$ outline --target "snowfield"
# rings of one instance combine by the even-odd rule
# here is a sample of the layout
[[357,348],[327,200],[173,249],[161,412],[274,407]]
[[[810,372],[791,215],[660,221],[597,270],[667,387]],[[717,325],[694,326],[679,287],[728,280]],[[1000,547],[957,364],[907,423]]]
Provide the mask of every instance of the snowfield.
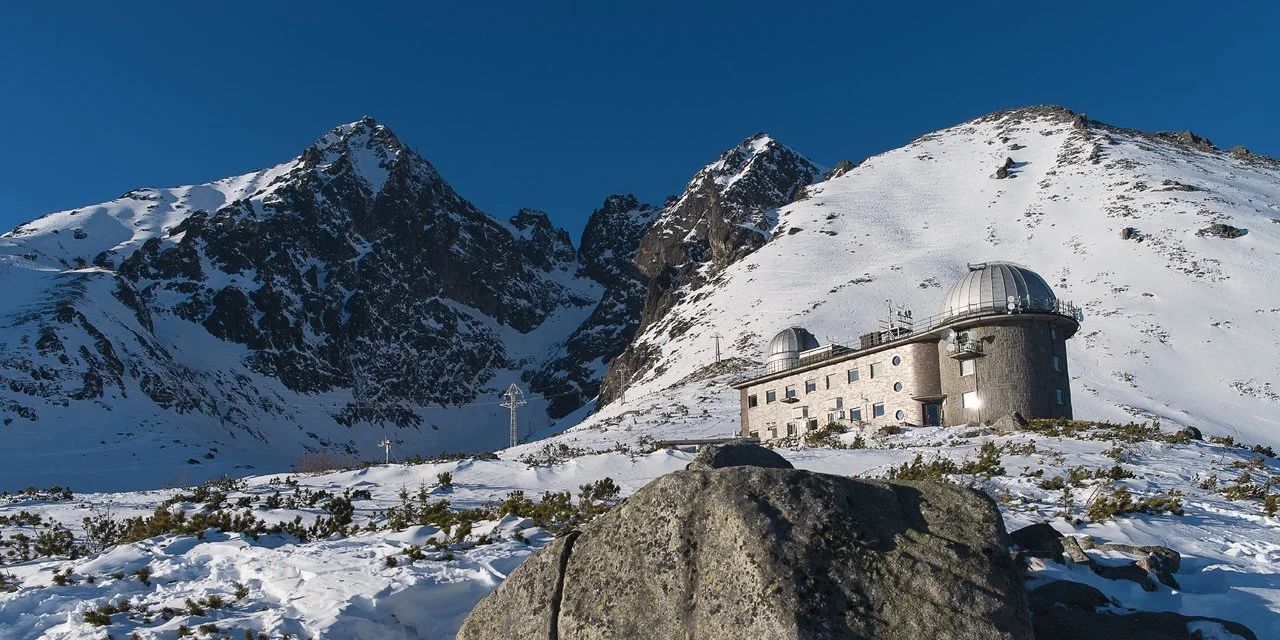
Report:
[[[370,497],[353,500],[355,533],[302,543],[288,535],[249,536],[208,531],[201,537],[166,535],[108,549],[76,559],[63,557],[14,562],[2,569],[11,590],[0,594],[0,638],[80,638],[105,632],[117,637],[172,638],[182,626],[194,631],[206,624],[237,639],[247,630],[272,637],[361,638],[450,638],[472,607],[553,534],[518,513],[478,524],[463,538],[427,525],[388,531],[385,510],[399,503],[398,492],[428,492],[432,501],[447,499],[456,510],[502,501],[515,489],[535,498],[545,492],[570,491],[609,476],[626,496],[661,474],[683,469],[692,453],[663,449],[651,453],[617,452],[590,454],[532,465],[516,460],[469,460],[417,465],[380,465],[358,470],[254,477],[226,496],[228,505],[248,497],[253,514],[271,523],[324,516],[324,500],[309,509],[267,508],[264,501],[274,493],[368,491]],[[1280,636],[1280,521],[1258,499],[1229,500],[1222,492],[1231,486],[1260,486],[1280,474],[1280,460],[1237,445],[1135,439],[1132,443],[1111,433],[981,435],[972,427],[910,429],[893,437],[861,437],[863,449],[799,447],[778,450],[799,468],[849,476],[878,477],[920,455],[923,460],[975,460],[985,442],[1001,447],[1000,473],[950,476],[997,497],[1009,530],[1045,520],[1067,535],[1088,535],[1100,542],[1168,546],[1183,554],[1179,591],[1162,585],[1148,593],[1133,582],[1106,580],[1081,567],[1032,561],[1033,588],[1040,578],[1073,580],[1094,585],[1126,608],[1211,616],[1244,623],[1262,638]],[[81,537],[80,519],[109,511],[118,518],[149,513],[178,490],[77,495],[68,501],[18,500],[0,508],[0,516],[11,518],[24,511],[67,524]],[[1181,494],[1182,514],[1131,514],[1089,523],[1085,506],[1123,485],[1137,498]],[[124,602],[129,611],[111,614],[108,627],[95,627],[84,619],[108,604],[115,610]],[[1053,479],[1071,472],[1079,478],[1068,508]],[[8,525],[2,529],[5,541],[24,531],[33,537],[40,527]],[[186,501],[170,508],[198,512],[203,506]],[[436,486],[442,472],[452,473],[452,487]],[[146,585],[134,573],[145,566],[151,571]],[[861,436],[849,432],[840,437],[846,447]],[[1111,481],[1117,467],[1135,476]],[[220,608],[207,606],[210,597],[221,599]],[[1107,552],[1090,552],[1105,563]],[[431,538],[444,545],[433,551]]]

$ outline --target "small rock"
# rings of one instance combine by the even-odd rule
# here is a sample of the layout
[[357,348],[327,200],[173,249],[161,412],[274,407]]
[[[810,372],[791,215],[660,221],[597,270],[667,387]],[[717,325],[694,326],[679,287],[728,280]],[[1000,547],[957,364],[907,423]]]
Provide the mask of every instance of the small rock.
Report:
[[785,469],[794,469],[791,463],[771,449],[752,443],[729,443],[704,446],[686,468],[690,470],[705,470],[741,466],[749,466]]
[[1099,607],[1116,604],[1098,589],[1082,583],[1063,580],[1049,582],[1035,588],[1028,593],[1030,606],[1033,616],[1038,616],[1051,609],[1060,608],[1072,611],[1093,612]]
[[1057,562],[1061,562],[1064,551],[1062,540],[1063,536],[1047,523],[1038,523],[1020,529],[1010,534],[1011,541],[1027,555]]
[[1257,636],[1248,628],[1238,623],[1213,618],[1185,616],[1181,614],[1169,612],[1138,612],[1122,615],[1083,611],[1075,611],[1064,608],[1051,608],[1038,613],[1033,619],[1035,638],[1041,640],[1203,640],[1201,634],[1188,631],[1188,624],[1200,621],[1216,622],[1229,632],[1247,640],[1257,640]]
[[1222,223],[1214,223],[1207,227],[1197,231],[1197,236],[1212,236],[1229,239],[1238,238],[1246,234],[1246,230]]
[[1138,566],[1136,562],[1117,566],[1113,565],[1103,565],[1093,564],[1092,569],[1097,576],[1112,580],[1127,580],[1137,583],[1143,590],[1148,592],[1157,590],[1156,584],[1147,570]]
[[1199,441],[1203,440],[1202,434],[1199,429],[1191,426],[1188,426],[1178,431],[1175,435],[1181,437]]

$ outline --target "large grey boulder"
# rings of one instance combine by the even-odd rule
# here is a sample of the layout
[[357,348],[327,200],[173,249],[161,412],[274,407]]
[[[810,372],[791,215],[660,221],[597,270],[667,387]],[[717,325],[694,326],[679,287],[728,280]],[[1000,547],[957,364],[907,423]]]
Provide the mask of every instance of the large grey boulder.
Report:
[[573,538],[563,538],[534,554],[470,614],[456,637],[460,640],[523,638],[660,640],[801,639],[820,638],[979,640],[1033,638],[1026,592],[1008,551],[1009,541],[995,503],[978,492],[950,484],[866,481],[796,470],[739,466],[702,471],[681,471],[657,479]]

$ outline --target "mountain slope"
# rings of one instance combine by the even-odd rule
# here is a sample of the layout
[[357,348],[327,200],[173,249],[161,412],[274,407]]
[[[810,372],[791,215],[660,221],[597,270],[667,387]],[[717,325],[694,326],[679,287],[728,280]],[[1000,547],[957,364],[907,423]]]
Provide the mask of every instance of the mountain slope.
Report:
[[[0,247],[6,289],[16,293],[4,302],[3,410],[11,456],[37,455],[39,467],[12,460],[12,484],[33,482],[44,472],[103,479],[114,487],[156,484],[185,473],[206,477],[248,464],[280,467],[307,451],[350,457],[371,457],[386,434],[400,441],[401,454],[496,448],[507,439],[498,393],[526,372],[540,370],[566,336],[591,315],[604,286],[578,273],[577,255],[568,237],[541,213],[524,209],[506,223],[493,219],[452,190],[429,163],[412,152],[384,126],[366,118],[328,133],[291,162],[257,173],[193,187],[135,191],[112,203],[49,215],[2,236]],[[151,459],[164,472],[139,466],[138,456]],[[544,409],[547,401],[535,398],[534,412]]]
[[[1280,164],[1239,149],[1224,153],[1193,134],[1149,134],[1097,124],[1058,107],[1039,107],[1000,112],[925,136],[806,189],[807,198],[780,208],[768,242],[723,269],[706,288],[682,287],[669,311],[639,332],[630,350],[649,354],[642,367],[632,368],[626,403],[614,401],[561,438],[587,447],[602,447],[648,434],[657,438],[728,434],[737,429],[737,397],[727,380],[761,364],[766,343],[779,329],[804,325],[824,341],[848,342],[877,326],[889,300],[913,309],[918,322],[940,311],[944,290],[965,272],[965,264],[1000,259],[1024,263],[1045,277],[1059,296],[1083,306],[1086,321],[1068,345],[1076,416],[1120,421],[1158,419],[1265,444],[1280,444],[1280,362],[1270,355],[1280,350],[1280,291],[1271,285],[1280,277]],[[716,334],[721,333],[725,362],[711,367]]]

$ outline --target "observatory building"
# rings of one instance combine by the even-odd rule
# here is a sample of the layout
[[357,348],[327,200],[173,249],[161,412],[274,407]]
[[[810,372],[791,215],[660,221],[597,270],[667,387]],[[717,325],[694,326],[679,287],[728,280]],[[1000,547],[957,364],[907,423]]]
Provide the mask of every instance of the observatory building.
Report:
[[742,435],[767,440],[799,435],[828,423],[935,426],[990,422],[1016,412],[1026,418],[1072,418],[1065,341],[1077,332],[1082,315],[1072,304],[1059,300],[1044,279],[1026,267],[1008,262],[976,264],[947,291],[939,314],[919,322],[908,311],[893,312],[882,330],[862,335],[856,345],[820,344],[811,332],[797,326],[782,330],[769,344],[763,373],[732,385],[741,393]]

